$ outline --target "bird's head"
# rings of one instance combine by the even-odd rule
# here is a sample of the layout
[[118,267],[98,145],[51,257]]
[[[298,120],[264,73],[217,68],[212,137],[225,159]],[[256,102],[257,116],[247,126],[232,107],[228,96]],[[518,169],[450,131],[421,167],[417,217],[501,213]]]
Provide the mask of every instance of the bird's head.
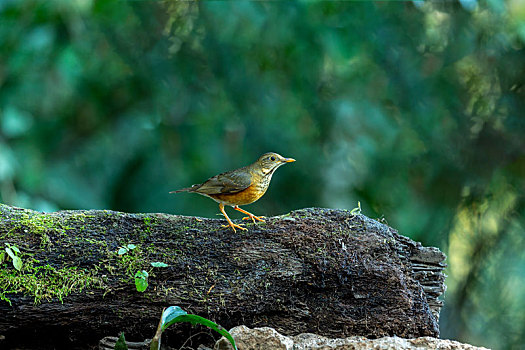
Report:
[[264,154],[259,158],[255,164],[258,168],[259,167],[263,174],[266,175],[272,174],[276,169],[282,165],[288,163],[296,161],[292,158],[286,158],[278,154],[273,152],[269,152]]

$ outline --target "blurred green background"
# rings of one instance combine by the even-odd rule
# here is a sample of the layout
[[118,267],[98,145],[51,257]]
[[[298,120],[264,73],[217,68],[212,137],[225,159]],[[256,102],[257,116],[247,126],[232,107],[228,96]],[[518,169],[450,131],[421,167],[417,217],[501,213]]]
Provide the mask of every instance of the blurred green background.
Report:
[[[439,246],[448,256],[446,304],[441,316],[441,336],[497,349],[525,349],[525,0],[368,2],[254,2],[104,1],[84,0],[40,1],[0,0],[0,202],[45,211],[64,209],[109,209],[133,212],[156,212],[215,217],[219,206],[207,198],[189,194],[168,195],[168,191],[198,183],[215,174],[254,162],[263,152],[274,151],[298,161],[279,169],[265,197],[245,209],[268,216],[312,206],[353,209],[359,200],[366,216],[385,218],[391,226],[425,245]],[[229,210],[233,218],[242,216]]]

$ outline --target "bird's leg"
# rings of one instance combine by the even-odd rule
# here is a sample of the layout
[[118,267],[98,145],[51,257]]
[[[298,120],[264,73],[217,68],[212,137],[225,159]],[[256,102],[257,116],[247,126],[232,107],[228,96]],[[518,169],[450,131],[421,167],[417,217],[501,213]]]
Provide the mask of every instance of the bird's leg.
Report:
[[221,225],[224,227],[230,227],[232,228],[234,232],[236,232],[235,228],[237,228],[243,230],[247,230],[247,228],[245,228],[239,225],[233,223],[230,219],[226,213],[224,209],[224,204],[220,203],[219,206],[219,208],[222,213],[225,217],[228,222],[228,225]]
[[266,222],[261,218],[264,216],[256,216],[244,210],[237,206],[234,206],[233,208],[247,215],[248,215],[248,217],[244,217],[243,220],[248,220],[250,219],[254,222],[252,223],[256,223],[255,219],[256,220],[262,222]]

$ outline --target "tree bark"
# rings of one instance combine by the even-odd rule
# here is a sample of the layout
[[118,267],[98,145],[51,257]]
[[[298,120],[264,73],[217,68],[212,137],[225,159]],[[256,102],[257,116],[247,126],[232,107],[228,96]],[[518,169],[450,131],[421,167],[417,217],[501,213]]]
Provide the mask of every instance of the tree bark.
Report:
[[[343,210],[311,208],[294,211],[286,215],[267,218],[265,223],[247,224],[248,232],[221,227],[225,220],[161,214],[130,214],[104,210],[72,211],[45,213],[0,205],[0,251],[4,251],[5,243],[18,247],[23,264],[22,271],[17,271],[8,256],[0,266],[0,346],[19,345],[60,348],[86,348],[86,344],[96,344],[100,338],[124,331],[128,340],[142,340],[153,336],[163,306],[178,305],[188,312],[209,318],[228,329],[241,324],[251,327],[271,326],[286,336],[309,332],[331,337],[365,336],[371,338],[395,335],[408,338],[439,335],[438,318],[442,302],[438,298],[445,290],[443,269],[445,256],[436,248],[426,248],[379,222],[362,215]],[[190,326],[173,326],[162,342],[181,345],[191,331]],[[148,287],[143,293],[137,291],[134,282],[135,273],[142,270],[149,272]],[[152,262],[164,262],[168,267],[152,267]],[[123,251],[118,255],[119,248],[134,244]]]

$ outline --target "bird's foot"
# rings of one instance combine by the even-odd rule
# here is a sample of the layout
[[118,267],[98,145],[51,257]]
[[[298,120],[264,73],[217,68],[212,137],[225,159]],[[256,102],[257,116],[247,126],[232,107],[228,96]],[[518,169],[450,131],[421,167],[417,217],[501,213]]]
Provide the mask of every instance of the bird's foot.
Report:
[[234,228],[237,228],[241,230],[248,230],[248,229],[237,224],[233,223],[229,223],[228,225],[220,225],[223,227],[231,227],[236,234],[236,229]]
[[241,218],[244,220],[250,220],[250,219],[254,222],[252,223],[256,223],[256,220],[260,222],[265,222],[265,220],[261,219],[265,217],[263,216],[256,216],[252,214],[250,214],[246,217]]

